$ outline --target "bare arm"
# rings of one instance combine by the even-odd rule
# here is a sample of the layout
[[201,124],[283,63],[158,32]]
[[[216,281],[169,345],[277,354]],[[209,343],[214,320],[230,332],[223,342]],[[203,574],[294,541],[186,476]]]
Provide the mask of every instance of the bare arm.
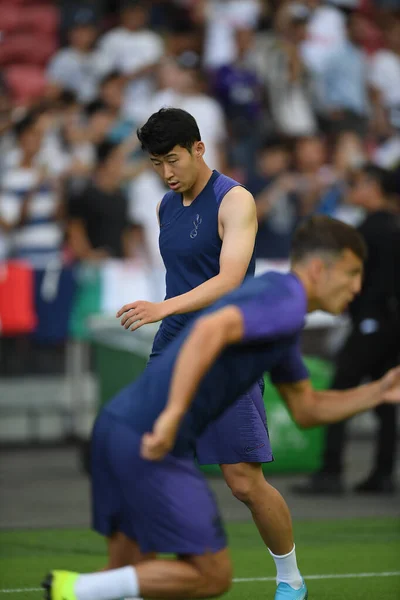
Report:
[[377,406],[385,401],[396,401],[399,392],[394,389],[400,382],[400,368],[392,370],[380,380],[344,391],[314,391],[309,380],[302,381],[292,384],[282,384],[277,386],[280,393],[287,405],[296,423],[303,428],[308,428],[333,423],[347,419],[359,413]]
[[[152,460],[160,460],[173,447],[179,425],[190,406],[196,392],[204,376],[225,347],[242,339],[243,335],[243,323],[242,314],[236,306],[228,306],[210,315],[199,319],[183,345],[175,365],[172,377],[168,401],[166,407],[157,420],[151,434],[147,434],[143,437],[142,452],[143,457]],[[186,374],[190,372],[190,378]]]
[[133,331],[146,323],[155,322],[173,314],[181,314],[196,311],[208,306],[228,292],[234,289],[241,284],[244,278],[254,249],[255,239],[257,229],[256,208],[252,195],[243,188],[236,187],[229,191],[221,203],[220,212],[220,221],[223,229],[222,238],[222,247],[220,257],[220,273],[187,293],[156,304],[140,301],[125,305],[117,314],[117,317],[124,316],[121,322],[124,327]]

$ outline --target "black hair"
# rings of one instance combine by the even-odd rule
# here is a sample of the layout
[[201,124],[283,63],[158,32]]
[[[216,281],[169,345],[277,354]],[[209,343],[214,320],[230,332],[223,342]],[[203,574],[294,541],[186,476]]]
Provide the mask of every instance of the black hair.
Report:
[[97,167],[103,165],[111,155],[118,147],[118,144],[107,140],[102,142],[96,146],[96,163]]
[[398,176],[395,171],[391,171],[378,166],[372,163],[367,163],[356,170],[356,173],[365,174],[369,178],[376,182],[380,188],[384,196],[390,197],[399,194],[398,181]]
[[353,227],[341,221],[322,215],[318,215],[307,219],[296,230],[292,241],[291,256],[291,261],[294,263],[302,261],[309,255],[316,254],[330,254],[338,256],[345,250],[351,250],[360,260],[364,262],[367,256],[367,248],[364,240],[361,234]]
[[163,108],[150,117],[143,127],[137,130],[137,135],[143,150],[156,156],[166,154],[172,150],[176,145],[186,149],[190,152],[194,143],[201,140],[199,129],[196,121],[192,115],[182,109],[172,108]]
[[102,78],[99,84],[100,89],[101,88],[110,82],[114,81],[115,80],[121,80],[123,76],[122,76],[120,72],[116,70],[113,70]]
[[15,123],[14,128],[14,132],[18,140],[28,129],[29,129],[35,125],[38,116],[36,112],[30,110],[25,116]]
[[137,8],[146,9],[146,2],[143,0],[122,0],[120,3],[119,8],[120,12],[122,12],[126,10],[136,9]]
[[260,148],[260,152],[273,151],[279,150],[289,152],[290,150],[290,145],[288,139],[278,135],[269,136],[264,139],[261,144]]
[[98,99],[96,99],[86,105],[84,111],[86,116],[89,118],[91,117],[98,112],[105,112],[108,110],[107,107],[104,102]]

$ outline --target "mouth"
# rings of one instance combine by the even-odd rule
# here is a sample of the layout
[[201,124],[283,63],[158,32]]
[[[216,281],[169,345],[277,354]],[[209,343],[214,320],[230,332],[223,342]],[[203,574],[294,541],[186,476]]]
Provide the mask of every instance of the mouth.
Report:
[[179,188],[180,187],[180,183],[179,182],[171,181],[172,182],[168,182],[168,187],[169,185],[170,189],[175,190]]
[[344,304],[344,308],[346,309],[351,303],[354,299],[354,296],[352,296],[346,300]]

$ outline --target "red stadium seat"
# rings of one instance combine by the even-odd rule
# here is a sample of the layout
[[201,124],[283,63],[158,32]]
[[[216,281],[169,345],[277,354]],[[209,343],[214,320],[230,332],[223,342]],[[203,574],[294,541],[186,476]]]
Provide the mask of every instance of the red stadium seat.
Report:
[[18,30],[19,28],[21,12],[19,8],[14,5],[4,4],[0,4],[0,29],[4,34],[12,33]]
[[55,6],[49,5],[41,5],[37,6],[27,7],[23,10],[21,27],[27,28],[31,31],[33,30],[36,32],[42,32],[46,34],[52,34],[56,37],[59,21],[59,12]]
[[5,69],[5,78],[13,97],[14,103],[19,106],[26,106],[43,95],[46,85],[46,80],[44,70],[39,67],[30,65],[14,65]]
[[12,36],[5,36],[4,42],[0,46],[0,65],[8,65],[22,63],[28,63],[40,65],[45,65],[57,49],[56,41],[52,35],[45,35],[37,33],[20,33]]

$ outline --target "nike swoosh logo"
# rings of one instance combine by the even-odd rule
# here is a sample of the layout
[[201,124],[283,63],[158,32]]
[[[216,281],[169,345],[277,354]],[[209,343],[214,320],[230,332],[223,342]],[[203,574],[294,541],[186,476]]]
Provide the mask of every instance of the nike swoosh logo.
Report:
[[261,448],[265,446],[265,443],[263,443],[253,447],[249,447],[249,446],[244,449],[245,453],[249,453],[253,451]]

